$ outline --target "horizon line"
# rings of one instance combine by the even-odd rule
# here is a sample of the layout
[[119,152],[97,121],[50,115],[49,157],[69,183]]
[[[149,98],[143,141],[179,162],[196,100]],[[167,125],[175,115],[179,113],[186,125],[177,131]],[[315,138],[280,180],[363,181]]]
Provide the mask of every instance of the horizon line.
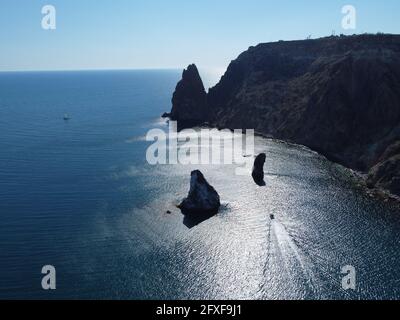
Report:
[[43,69],[21,70],[0,70],[0,73],[28,73],[33,72],[31,73],[48,72],[76,72],[89,71],[87,72],[94,71],[172,71],[184,69],[185,68],[179,67],[161,67],[157,68],[153,67],[148,67],[150,68],[93,68],[71,69]]

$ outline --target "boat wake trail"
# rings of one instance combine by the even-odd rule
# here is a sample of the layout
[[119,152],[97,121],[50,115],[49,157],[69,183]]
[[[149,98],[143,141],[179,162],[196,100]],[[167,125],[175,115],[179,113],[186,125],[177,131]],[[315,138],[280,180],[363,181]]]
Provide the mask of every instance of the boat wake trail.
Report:
[[[297,290],[290,290],[295,296],[288,298],[306,298],[309,296],[315,296],[319,290],[316,282],[317,278],[312,269],[312,265],[307,261],[306,257],[287,231],[284,225],[280,222],[275,220],[271,220],[268,229],[267,245],[266,260],[263,271],[264,279],[264,283],[261,288],[262,291],[267,290],[272,286],[277,285],[275,277],[279,274],[281,279],[284,278],[293,283],[296,283]],[[284,286],[281,290],[284,291]]]

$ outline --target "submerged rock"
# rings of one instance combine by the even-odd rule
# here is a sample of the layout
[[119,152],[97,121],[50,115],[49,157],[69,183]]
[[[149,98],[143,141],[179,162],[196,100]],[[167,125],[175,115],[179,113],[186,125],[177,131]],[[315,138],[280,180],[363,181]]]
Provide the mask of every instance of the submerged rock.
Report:
[[256,158],[254,162],[254,164],[252,172],[252,176],[256,184],[260,186],[264,186],[265,185],[264,176],[264,166],[266,159],[266,154],[264,153],[260,153]]
[[207,182],[202,173],[198,170],[191,172],[190,190],[187,198],[185,198],[179,206],[178,206],[181,210],[184,215],[197,214],[212,215],[218,213],[220,206],[220,198],[218,194],[214,188]]

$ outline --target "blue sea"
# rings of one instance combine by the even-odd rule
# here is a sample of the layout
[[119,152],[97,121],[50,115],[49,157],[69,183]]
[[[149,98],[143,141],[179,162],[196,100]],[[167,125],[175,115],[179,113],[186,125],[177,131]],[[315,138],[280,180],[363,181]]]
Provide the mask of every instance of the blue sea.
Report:
[[[0,299],[47,299],[400,299],[400,224],[398,206],[370,197],[350,171],[303,147],[268,139],[256,138],[256,152],[266,152],[266,186],[259,188],[250,177],[235,175],[235,165],[204,166],[165,165],[151,166],[146,161],[146,150],[150,144],[144,136],[152,128],[168,129],[168,124],[159,116],[171,108],[171,95],[181,75],[179,70],[46,72],[0,73]],[[219,214],[192,228],[186,226],[176,204],[188,193],[190,172],[199,168],[221,196],[222,208]],[[52,264],[56,269],[56,290],[43,291],[41,268]],[[341,269],[349,265],[356,269],[356,290],[343,290]],[[217,80],[204,75],[210,85]],[[66,112],[70,117],[69,121],[62,120]]]

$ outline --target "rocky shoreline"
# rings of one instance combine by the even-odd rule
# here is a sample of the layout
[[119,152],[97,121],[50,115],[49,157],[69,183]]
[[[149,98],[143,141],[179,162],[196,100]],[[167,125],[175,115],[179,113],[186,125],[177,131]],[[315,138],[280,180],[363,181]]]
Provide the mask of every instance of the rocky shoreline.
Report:
[[317,153],[321,156],[325,158],[329,161],[344,168],[349,172],[356,183],[356,187],[361,188],[369,197],[379,199],[385,202],[390,202],[399,207],[400,209],[400,196],[396,195],[381,187],[368,186],[368,173],[364,173],[358,170],[347,167],[331,158],[330,157],[308,147],[303,145],[300,145],[292,141],[286,140],[277,139],[271,136],[256,132],[255,134],[256,136],[286,144],[291,145],[304,147],[312,151]]
[[232,62],[218,84],[206,93],[196,66],[191,64],[184,72],[182,79],[178,84],[173,97],[171,113],[165,115],[178,122],[179,129],[196,126],[206,123],[210,126],[218,128],[239,129],[252,128],[262,136],[292,142],[314,150],[331,160],[366,176],[365,183],[372,190],[385,190],[397,198],[400,194],[400,35],[378,35],[330,37],[313,40],[289,41],[261,44],[250,48]]

